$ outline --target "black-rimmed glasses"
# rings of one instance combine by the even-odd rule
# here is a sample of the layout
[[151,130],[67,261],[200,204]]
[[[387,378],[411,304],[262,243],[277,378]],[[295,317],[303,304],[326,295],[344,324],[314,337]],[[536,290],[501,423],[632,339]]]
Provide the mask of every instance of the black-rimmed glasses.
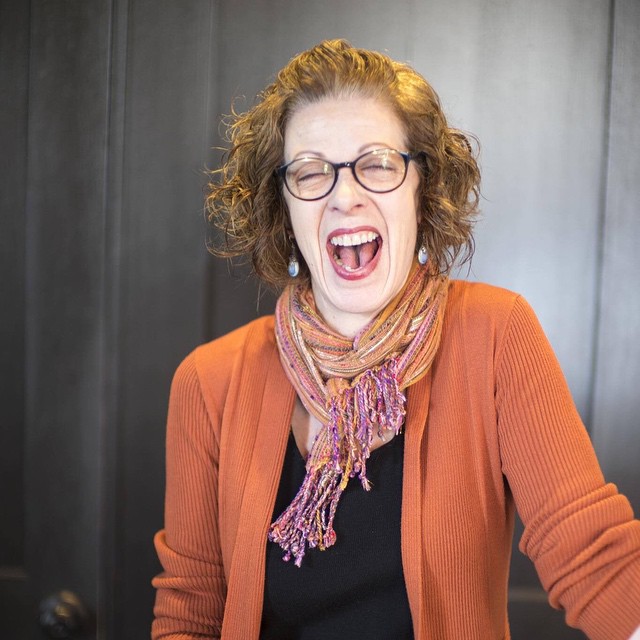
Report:
[[350,168],[356,181],[367,190],[376,193],[387,193],[400,187],[406,178],[409,161],[419,155],[385,148],[370,151],[349,162],[335,163],[316,157],[301,157],[276,169],[276,174],[283,180],[289,192],[296,198],[307,201],[319,200],[329,194],[337,182],[339,169]]

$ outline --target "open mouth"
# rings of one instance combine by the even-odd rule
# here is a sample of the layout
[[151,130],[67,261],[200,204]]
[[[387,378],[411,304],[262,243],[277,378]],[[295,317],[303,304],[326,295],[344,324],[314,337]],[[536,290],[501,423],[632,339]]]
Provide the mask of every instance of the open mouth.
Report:
[[381,244],[380,236],[376,233],[372,231],[360,231],[362,232],[348,233],[336,235],[330,238],[331,252],[335,264],[346,271],[351,273],[364,269],[373,261],[377,254]]

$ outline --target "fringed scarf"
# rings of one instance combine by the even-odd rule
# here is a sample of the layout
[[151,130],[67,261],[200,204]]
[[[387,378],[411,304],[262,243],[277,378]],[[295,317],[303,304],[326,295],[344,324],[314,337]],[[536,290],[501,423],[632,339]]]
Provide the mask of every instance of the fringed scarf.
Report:
[[306,476],[295,498],[269,529],[268,538],[282,547],[285,562],[293,556],[296,566],[300,566],[307,547],[325,549],[334,544],[336,539],[333,523],[337,505],[349,479],[357,475],[364,489],[371,489],[365,470],[375,431],[381,436],[386,429],[398,435],[404,422],[406,398],[402,391],[426,373],[438,348],[448,286],[447,278],[429,274],[429,266],[415,265],[404,287],[383,311],[352,340],[344,337],[326,325],[316,310],[311,290],[301,285],[288,286],[278,300],[276,308],[276,336],[282,364],[304,407],[324,425],[315,440],[306,462]]

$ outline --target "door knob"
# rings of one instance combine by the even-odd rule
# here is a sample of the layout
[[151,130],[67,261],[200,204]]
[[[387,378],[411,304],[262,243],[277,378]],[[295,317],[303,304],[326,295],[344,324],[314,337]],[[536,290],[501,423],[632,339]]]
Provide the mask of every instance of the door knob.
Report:
[[64,589],[46,598],[40,603],[39,616],[40,625],[49,638],[62,640],[80,638],[83,633],[89,631],[92,617],[87,607],[75,593]]

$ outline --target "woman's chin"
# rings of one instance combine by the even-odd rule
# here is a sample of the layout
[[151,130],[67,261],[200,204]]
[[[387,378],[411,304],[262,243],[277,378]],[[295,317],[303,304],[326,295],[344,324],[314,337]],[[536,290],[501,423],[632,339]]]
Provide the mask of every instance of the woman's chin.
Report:
[[395,272],[390,269],[385,255],[379,252],[372,260],[362,267],[355,269],[346,267],[336,260],[328,260],[329,264],[324,265],[322,281],[312,278],[312,286],[318,310],[330,326],[345,335],[354,334],[378,314],[394,297],[404,284],[411,265],[409,264],[403,278],[399,271]]
[[[385,307],[391,296],[386,295],[382,286],[372,286],[374,282],[369,282],[365,279],[342,281],[348,283],[345,287],[333,286],[329,292],[323,291],[319,296],[317,290],[314,290],[317,308],[328,324],[344,335],[354,335],[380,312]],[[359,286],[353,286],[356,282]]]

